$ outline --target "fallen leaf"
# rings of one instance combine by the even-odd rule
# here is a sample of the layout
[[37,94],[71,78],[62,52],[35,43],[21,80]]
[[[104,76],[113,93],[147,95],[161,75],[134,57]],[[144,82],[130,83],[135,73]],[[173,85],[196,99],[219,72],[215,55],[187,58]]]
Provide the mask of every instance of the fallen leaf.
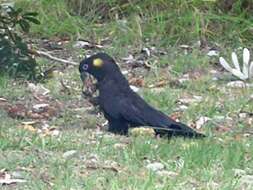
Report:
[[8,115],[13,118],[22,118],[22,119],[26,117],[27,108],[22,104],[17,104],[13,106],[10,106],[8,110]]
[[0,97],[0,102],[7,102],[7,99],[3,98]]
[[168,81],[166,80],[160,80],[160,81],[154,84],[152,84],[147,87],[152,88],[159,87],[157,88],[162,87],[163,87],[167,85],[168,83]]
[[176,121],[179,122],[180,118],[181,120],[182,114],[181,112],[175,112],[171,114],[170,117],[171,118]]
[[31,125],[27,125],[27,124],[23,126],[24,129],[29,131],[32,132],[36,132],[38,130],[36,129]]
[[130,79],[129,80],[129,84],[132,85],[140,87],[142,87],[146,84],[145,83],[143,78],[132,78]]
[[39,122],[35,121],[28,121],[26,122],[20,122],[24,125],[33,125]]
[[39,133],[41,137],[52,136],[54,136],[55,137],[60,135],[60,131],[58,130],[56,126],[52,126],[48,127],[50,126],[46,127],[45,126],[40,130],[38,130],[38,134]]
[[232,130],[231,128],[221,125],[219,125],[215,127],[215,130],[219,132],[228,132]]

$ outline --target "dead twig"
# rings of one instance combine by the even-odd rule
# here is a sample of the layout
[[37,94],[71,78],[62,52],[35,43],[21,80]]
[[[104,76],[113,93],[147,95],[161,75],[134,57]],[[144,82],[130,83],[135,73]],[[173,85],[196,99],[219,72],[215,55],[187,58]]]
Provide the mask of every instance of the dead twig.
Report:
[[67,64],[73,65],[77,66],[75,65],[79,65],[79,63],[63,59],[55,57],[50,54],[49,53],[38,50],[29,50],[30,53],[34,55],[44,57],[48,59],[52,59],[51,60]]
[[96,170],[100,169],[105,170],[110,170],[116,173],[120,172],[119,171],[116,167],[110,166],[100,166],[90,165],[92,166],[87,166],[86,165],[87,169]]
[[61,90],[67,92],[70,96],[71,92],[71,87],[66,85],[63,80],[62,78],[60,81],[60,82],[63,88],[63,89]]

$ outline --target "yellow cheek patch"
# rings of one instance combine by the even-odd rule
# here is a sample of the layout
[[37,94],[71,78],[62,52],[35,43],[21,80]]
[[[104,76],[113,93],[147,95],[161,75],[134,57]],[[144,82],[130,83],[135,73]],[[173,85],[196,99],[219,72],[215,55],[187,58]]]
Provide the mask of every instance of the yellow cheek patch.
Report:
[[97,67],[101,67],[103,64],[103,60],[99,58],[95,59],[93,61],[93,66]]

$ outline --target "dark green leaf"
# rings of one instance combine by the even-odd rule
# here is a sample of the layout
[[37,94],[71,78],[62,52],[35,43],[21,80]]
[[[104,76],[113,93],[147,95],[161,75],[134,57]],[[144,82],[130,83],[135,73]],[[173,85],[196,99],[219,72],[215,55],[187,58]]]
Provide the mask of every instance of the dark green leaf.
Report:
[[29,32],[30,26],[29,22],[25,21],[27,20],[21,19],[23,20],[20,20],[19,24],[21,28],[24,32]]
[[38,13],[36,12],[28,12],[24,13],[24,16],[34,16],[32,17],[38,16]]
[[40,24],[40,21],[37,19],[33,17],[23,16],[23,18],[35,24]]
[[16,11],[17,14],[21,13],[23,10],[22,8],[18,8]]

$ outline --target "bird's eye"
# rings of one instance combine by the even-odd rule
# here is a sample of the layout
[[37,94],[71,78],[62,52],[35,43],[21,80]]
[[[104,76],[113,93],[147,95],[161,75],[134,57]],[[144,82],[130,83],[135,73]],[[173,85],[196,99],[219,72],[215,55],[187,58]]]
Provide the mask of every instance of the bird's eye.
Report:
[[86,64],[83,65],[83,70],[88,70],[88,65]]

